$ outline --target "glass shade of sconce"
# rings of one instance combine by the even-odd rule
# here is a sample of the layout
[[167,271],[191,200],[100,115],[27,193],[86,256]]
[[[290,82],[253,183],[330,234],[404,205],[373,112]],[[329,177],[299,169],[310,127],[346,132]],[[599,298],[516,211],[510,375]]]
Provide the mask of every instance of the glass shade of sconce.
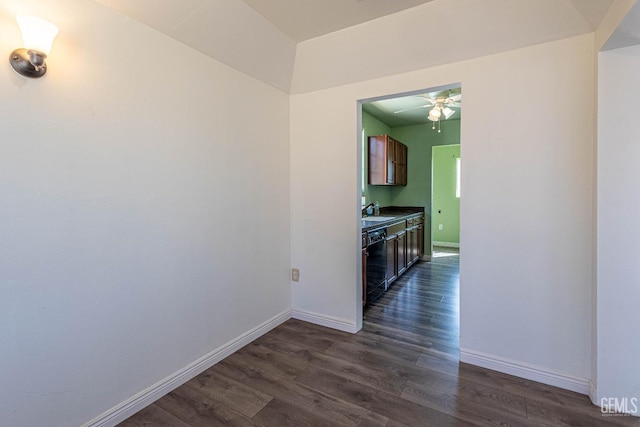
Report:
[[58,28],[49,22],[38,17],[26,15],[18,15],[16,19],[21,30],[24,47],[14,50],[10,57],[10,62],[13,68],[20,74],[27,77],[36,78],[42,77],[47,71],[46,59],[50,52],[52,44],[58,32]]

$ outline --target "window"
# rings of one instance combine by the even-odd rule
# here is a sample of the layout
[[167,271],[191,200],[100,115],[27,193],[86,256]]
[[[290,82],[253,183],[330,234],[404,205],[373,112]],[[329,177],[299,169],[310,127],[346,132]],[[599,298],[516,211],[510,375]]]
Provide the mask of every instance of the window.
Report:
[[460,199],[461,171],[461,160],[458,156],[458,158],[456,158],[456,197]]

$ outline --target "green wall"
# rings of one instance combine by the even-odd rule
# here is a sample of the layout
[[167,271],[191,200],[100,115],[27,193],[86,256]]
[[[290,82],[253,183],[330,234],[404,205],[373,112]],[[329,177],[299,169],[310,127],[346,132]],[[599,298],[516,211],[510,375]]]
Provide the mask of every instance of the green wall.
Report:
[[441,133],[431,129],[430,125],[418,125],[391,128],[391,135],[408,146],[408,185],[404,187],[390,187],[391,196],[391,205],[400,206],[416,206],[425,208],[425,225],[424,230],[425,254],[431,254],[431,223],[432,211],[431,206],[432,170],[432,146],[460,144],[460,120],[441,121]]
[[448,244],[459,245],[460,237],[460,200],[456,195],[456,185],[457,181],[456,170],[456,159],[460,157],[460,145],[449,145],[445,146],[433,146],[433,160],[433,195],[432,199],[433,221],[432,227],[433,241]]

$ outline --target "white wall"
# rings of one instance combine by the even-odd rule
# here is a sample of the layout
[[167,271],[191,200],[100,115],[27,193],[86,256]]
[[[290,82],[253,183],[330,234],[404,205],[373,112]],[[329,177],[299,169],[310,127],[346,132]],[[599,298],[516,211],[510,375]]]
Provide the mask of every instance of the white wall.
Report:
[[291,224],[292,266],[300,268],[300,282],[292,284],[292,303],[295,317],[347,331],[355,332],[361,323],[361,304],[355,304],[356,299],[361,301],[361,289],[355,285],[359,280],[360,263],[356,269],[356,258],[360,259],[361,244],[358,226],[360,219],[361,175],[357,160],[361,154],[358,136],[356,95],[349,87],[291,96]]
[[590,374],[591,322],[593,159],[594,82],[593,34],[424,70],[292,96],[291,117],[292,264],[301,269],[301,282],[293,287],[293,312],[318,314],[329,324],[335,320],[346,328],[359,328],[359,198],[357,100],[366,98],[462,82],[464,110],[461,133],[462,155],[466,160],[462,180],[464,197],[461,201],[461,344],[464,360],[491,365],[497,369],[515,368],[515,373],[525,376],[533,372],[534,378],[587,393]]
[[640,194],[637,189],[640,178],[640,130],[637,114],[640,104],[640,45],[606,52],[599,53],[598,96],[598,137],[597,206],[598,212],[597,257],[597,392],[595,398],[598,404],[602,398],[640,398],[640,342],[637,337],[640,314],[638,308],[640,300],[640,270],[640,229],[637,224],[640,210]]
[[[0,69],[0,242],[0,426],[70,426],[83,424],[258,326],[290,311],[289,164],[288,96],[94,2],[81,0],[3,2],[0,6],[0,51],[7,53],[22,44],[13,15],[20,8],[56,22],[61,29],[49,60],[49,73],[41,80],[28,80],[16,75],[7,62]],[[248,109],[252,110],[249,122],[240,112]]]

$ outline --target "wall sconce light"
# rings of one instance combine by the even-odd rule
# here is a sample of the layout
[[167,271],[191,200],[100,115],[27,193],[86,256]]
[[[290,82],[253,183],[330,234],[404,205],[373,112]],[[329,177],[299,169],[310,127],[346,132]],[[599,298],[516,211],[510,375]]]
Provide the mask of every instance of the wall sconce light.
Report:
[[52,44],[58,32],[58,28],[49,22],[34,16],[22,15],[18,15],[16,19],[21,30],[24,47],[13,51],[10,58],[10,62],[13,68],[21,75],[32,78],[37,78],[41,77],[46,73],[47,67],[45,61],[50,52]]

